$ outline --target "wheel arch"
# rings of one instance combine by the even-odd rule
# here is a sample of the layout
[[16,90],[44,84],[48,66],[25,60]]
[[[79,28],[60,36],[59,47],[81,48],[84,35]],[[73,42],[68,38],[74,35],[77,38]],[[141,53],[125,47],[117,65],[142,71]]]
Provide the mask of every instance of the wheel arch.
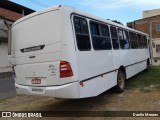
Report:
[[149,57],[147,60],[147,64],[150,65],[151,65]]

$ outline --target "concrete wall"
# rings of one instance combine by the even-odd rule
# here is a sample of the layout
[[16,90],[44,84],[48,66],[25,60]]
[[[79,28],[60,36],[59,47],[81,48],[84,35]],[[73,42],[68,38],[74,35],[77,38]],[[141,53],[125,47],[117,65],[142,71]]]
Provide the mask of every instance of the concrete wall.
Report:
[[7,42],[0,42],[0,73],[7,72],[11,72],[12,70],[12,66],[9,62],[8,57],[8,46]]
[[23,17],[23,15],[12,11],[6,9],[0,8],[0,18],[1,16],[0,21],[0,78],[3,77],[7,76],[10,71],[11,74],[12,70],[12,66],[9,62],[8,57],[8,29],[5,23],[6,22],[10,24],[13,24],[13,21],[15,21],[22,17]]
[[8,30],[4,23],[4,20],[2,19],[0,19],[0,39],[3,40],[1,39],[6,40],[7,40],[8,35],[7,32]]
[[8,29],[5,24],[4,21],[4,19],[0,19],[0,42],[4,41],[7,42],[8,36]]
[[21,11],[25,11],[24,12],[26,15],[31,13],[35,11],[30,9],[29,9],[25,7],[11,2],[6,0],[5,2],[5,0],[0,2],[1,3],[0,6],[1,6],[0,9],[0,78],[8,75],[7,73],[12,71],[12,66],[9,62],[8,57],[8,44],[7,46],[8,42],[7,43],[8,39],[8,28],[6,26],[5,22],[12,24],[14,22],[24,16],[25,15],[22,15]]
[[[12,22],[4,19],[0,19],[0,79],[2,75],[3,76],[2,73],[7,73],[12,71],[12,66],[9,62],[8,57],[8,29],[5,23],[5,22],[10,23],[14,23]],[[5,74],[6,77],[7,74]]]
[[160,9],[154,9],[156,10],[151,10],[143,11],[143,18],[146,18],[154,16],[160,15]]
[[157,39],[153,39],[153,44],[152,42],[153,48],[152,47],[153,50],[153,61],[154,59],[153,63],[154,61],[153,65],[160,65],[160,38],[155,38]]
[[137,30],[144,32],[148,34],[153,38],[160,38],[160,29],[158,31],[156,27],[159,27],[160,28],[160,15],[159,15],[157,16],[156,16],[148,18],[137,20],[133,22],[130,23],[131,26],[128,27],[130,27]]
[[149,34],[155,44],[155,48],[153,48],[153,58],[155,62],[154,61],[154,65],[160,65],[160,53],[156,51],[156,45],[160,45],[160,15],[155,16],[151,17],[138,20],[132,21],[134,22],[127,23],[127,26],[132,28],[143,32]]

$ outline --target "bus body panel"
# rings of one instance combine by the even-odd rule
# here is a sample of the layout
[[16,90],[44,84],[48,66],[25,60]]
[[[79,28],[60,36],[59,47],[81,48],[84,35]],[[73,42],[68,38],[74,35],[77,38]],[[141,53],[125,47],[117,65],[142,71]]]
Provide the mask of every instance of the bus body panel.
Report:
[[59,86],[54,86],[42,87],[28,86],[20,85],[16,83],[15,82],[15,87],[17,88],[16,90],[18,94],[36,95],[46,96],[50,96],[60,98],[80,98],[79,94],[79,90],[78,87],[79,83],[77,82],[73,82],[75,83],[70,83]]
[[[80,96],[82,98],[87,97],[96,96],[116,85],[116,79],[113,79],[116,77],[116,74],[113,74],[116,72],[114,72],[110,74],[106,74],[108,71],[109,73],[112,68],[113,70],[112,57],[112,51],[102,51],[104,52],[96,51],[97,52],[90,51],[86,52],[81,51],[77,51],[76,54],[77,61],[77,65],[78,77],[81,84],[82,81],[83,85],[81,86],[79,86]],[[110,77],[111,74],[115,76],[115,77]]]
[[[20,53],[20,51],[15,52],[15,56],[18,56],[16,57],[15,57],[15,61],[16,65],[31,64],[36,63],[51,62],[55,62],[60,60],[61,56],[61,44],[62,44],[60,41],[59,43],[51,44],[53,45],[45,46],[45,48],[43,50],[43,51],[34,51],[29,53],[23,53],[25,54]],[[45,51],[46,52],[42,52],[44,51]]]
[[[14,67],[15,69],[15,79],[16,83],[20,85],[37,86],[42,86],[61,85],[78,80],[76,78],[75,80],[76,73],[74,73],[74,76],[68,77],[64,79],[65,78],[60,78],[60,62],[63,61],[71,62],[70,64],[74,71],[76,69],[72,66],[73,61],[69,61],[68,54],[68,50],[70,42],[68,43],[62,39],[66,39],[66,37],[63,38],[61,34],[66,32],[67,28],[66,29],[62,29],[62,25],[66,24],[65,23],[61,21],[66,18],[62,15],[62,11],[56,9],[50,11],[33,16],[27,19],[15,24],[12,29],[13,33],[12,32],[13,47],[12,52],[14,53],[14,57],[16,66]],[[39,80],[41,82],[37,83],[33,83],[35,82]],[[42,49],[40,47],[43,45]],[[69,15],[68,18],[70,18]]]
[[[91,47],[91,51],[79,51],[77,47],[76,35],[75,34],[73,18],[74,15],[79,16],[86,19],[89,25],[89,20],[96,21],[100,21],[104,23],[122,28],[136,32],[139,32],[107,20],[101,19],[92,15],[85,13],[70,7],[64,6],[58,6],[39,12],[35,13],[19,20],[14,24],[12,29],[13,33],[12,38],[12,55],[14,59],[15,63],[15,82],[16,89],[18,94],[24,94],[35,95],[50,96],[64,98],[80,98],[91,97],[96,96],[109,89],[113,87],[117,84],[117,77],[118,71],[121,66],[124,66],[126,73],[126,77],[129,78],[132,76],[145,69],[147,64],[146,63],[149,57],[148,53],[148,49],[137,49],[113,50],[113,48],[110,50],[102,50],[98,51],[93,49],[91,36],[90,35]],[[62,78],[60,78],[60,61],[65,61],[69,63],[71,67],[73,72],[73,76]],[[41,79],[41,83],[37,84],[31,82],[36,79]],[[45,45],[43,49],[37,50],[41,45]],[[145,34],[140,32],[138,33]]]
[[117,84],[117,72],[119,71],[114,71],[109,73],[96,77],[91,79],[84,82],[83,81],[83,86],[79,86],[80,98],[84,98],[94,96],[96,96],[102,93],[111,88]]
[[[146,65],[147,60],[149,57],[149,50],[147,49],[137,49],[139,50],[134,49],[131,49],[127,50],[113,50],[113,61],[114,69],[119,69],[120,66],[124,66],[126,69],[126,74],[127,72],[126,77],[127,79],[131,77],[136,74],[145,69],[147,64]],[[142,62],[142,64],[145,63],[142,67],[141,64]]]
[[[25,85],[36,86],[43,86],[60,85],[65,84],[69,82],[71,82],[71,80],[72,78],[67,79],[63,80],[60,80],[59,75],[60,77],[59,72],[59,63],[60,65],[59,61],[57,62],[48,62],[33,64],[27,64],[15,66],[16,76],[16,78],[15,79],[17,84]],[[41,79],[41,83],[39,84],[32,84],[32,80],[34,80],[35,79]]]
[[86,52],[85,50],[85,52],[77,51],[76,53],[77,61],[77,65],[79,80],[80,81],[91,78],[110,71],[111,70],[113,70],[113,65],[112,61],[113,63],[112,56],[112,51],[96,51],[94,52],[90,51]]
[[[62,7],[61,10],[61,16],[62,16],[61,18],[63,22],[62,21],[61,26],[63,26],[61,35],[62,43],[61,56],[61,60],[64,61],[68,61],[70,64],[73,72],[72,81],[78,81],[77,62],[76,64],[77,57],[76,59],[75,44],[74,33],[71,19],[70,17],[72,12],[74,12],[74,9],[69,7]],[[64,80],[69,78],[63,78]]]
[[139,63],[135,64],[131,66],[126,67],[126,71],[127,79],[131,77],[144,70],[145,68],[146,70],[147,60],[146,60],[144,61],[143,61]]
[[[12,50],[14,53],[15,58],[20,57],[27,56],[37,54],[43,54],[53,52],[61,51],[61,46],[60,42],[62,41],[61,38],[61,16],[60,11],[56,10],[57,11],[51,11],[47,13],[39,14],[41,15],[34,16],[16,24],[12,26],[12,41],[13,45]],[[43,45],[45,46],[39,49],[36,49],[36,47],[42,46]],[[20,63],[15,63],[18,64]],[[46,19],[47,17],[47,21]]]

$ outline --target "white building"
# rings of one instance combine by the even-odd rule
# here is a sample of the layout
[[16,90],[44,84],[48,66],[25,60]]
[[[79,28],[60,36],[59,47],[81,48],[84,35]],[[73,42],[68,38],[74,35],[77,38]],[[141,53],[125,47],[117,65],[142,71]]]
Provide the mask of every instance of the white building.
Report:
[[2,18],[0,20],[0,73],[7,72],[11,72],[12,70],[12,65],[9,63],[7,53],[8,55],[8,46],[7,42],[8,43],[7,41],[8,37],[7,38],[8,34],[8,29],[5,23],[5,22],[9,23],[13,23],[13,22],[6,20]]
[[27,15],[31,13],[35,12],[35,11],[25,7],[12,2],[7,0],[0,0],[0,77],[2,77],[6,75],[12,71],[12,66],[9,62],[8,57],[8,29],[6,23],[12,24],[14,22],[25,15]]

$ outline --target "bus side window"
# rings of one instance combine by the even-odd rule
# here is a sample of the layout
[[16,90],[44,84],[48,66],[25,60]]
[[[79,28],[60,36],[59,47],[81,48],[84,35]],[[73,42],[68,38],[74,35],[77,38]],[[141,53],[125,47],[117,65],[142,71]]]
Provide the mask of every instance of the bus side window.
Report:
[[91,46],[89,34],[88,25],[86,19],[74,16],[73,20],[74,18],[74,24],[75,32],[76,36],[77,46],[80,51],[87,51],[91,50]]
[[122,49],[129,49],[130,48],[129,39],[128,32],[121,29],[118,29],[118,35],[120,43],[121,50]]
[[130,32],[129,31],[130,40],[131,48],[133,49],[137,49],[138,47],[137,37],[136,33]]
[[129,49],[130,47],[129,35],[128,31],[123,31],[124,35],[124,40],[126,41],[125,48],[125,49]]
[[148,48],[148,45],[146,36],[143,36],[144,44],[144,48]]
[[144,48],[144,43],[143,36],[141,34],[137,34],[138,38],[139,49],[140,48]]
[[108,26],[104,25],[91,21],[90,23],[90,27],[92,39],[93,46],[94,50],[110,50],[111,48],[111,43],[110,39],[109,30]]
[[109,27],[106,25],[100,25],[101,35],[101,36],[105,37],[106,44],[106,48],[107,50],[111,50],[112,46],[111,45],[111,41],[110,36]]
[[111,34],[112,39],[113,49],[119,49],[119,42],[118,38],[117,31],[116,27],[111,26],[110,28]]

